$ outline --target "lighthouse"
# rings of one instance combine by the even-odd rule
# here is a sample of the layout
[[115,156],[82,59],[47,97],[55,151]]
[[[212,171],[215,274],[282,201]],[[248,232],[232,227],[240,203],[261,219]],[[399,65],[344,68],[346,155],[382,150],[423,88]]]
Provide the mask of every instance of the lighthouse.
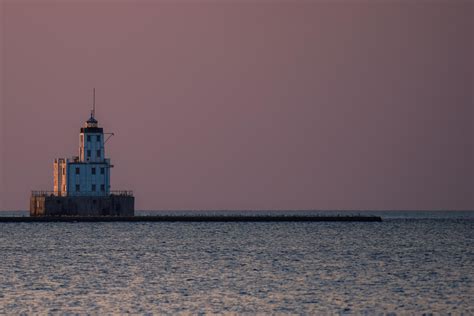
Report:
[[30,216],[37,216],[134,216],[134,199],[132,191],[111,191],[110,172],[112,167],[110,159],[106,157],[105,145],[108,139],[115,134],[104,132],[103,128],[99,126],[95,113],[95,88],[93,95],[93,107],[89,118],[80,130],[79,137],[79,155],[69,159],[61,158],[54,159],[53,168],[54,187],[53,191],[33,191],[30,202]]
[[105,142],[103,128],[99,127],[97,119],[95,117],[95,105],[90,117],[81,129],[79,136],[79,156],[69,159],[55,159],[54,164],[54,194],[58,196],[106,196],[110,194],[110,171],[111,167],[110,160],[105,157]]

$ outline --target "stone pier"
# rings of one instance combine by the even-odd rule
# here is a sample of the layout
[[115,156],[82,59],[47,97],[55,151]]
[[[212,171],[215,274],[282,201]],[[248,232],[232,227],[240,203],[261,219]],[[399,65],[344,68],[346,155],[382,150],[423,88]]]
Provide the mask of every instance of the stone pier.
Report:
[[129,195],[121,195],[95,196],[74,196],[66,197],[51,195],[44,195],[32,194],[30,201],[30,216],[134,216],[134,197]]

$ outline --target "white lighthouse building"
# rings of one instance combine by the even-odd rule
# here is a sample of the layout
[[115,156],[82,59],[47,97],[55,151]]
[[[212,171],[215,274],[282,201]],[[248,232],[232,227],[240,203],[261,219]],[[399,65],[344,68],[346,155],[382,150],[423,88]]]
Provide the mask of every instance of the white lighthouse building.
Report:
[[103,128],[99,127],[95,114],[95,89],[94,92],[94,102],[90,117],[80,130],[79,139],[79,156],[68,159],[58,158],[54,160],[54,191],[33,191],[30,203],[30,215],[37,216],[134,216],[134,198],[132,191],[111,191],[110,174],[111,166],[110,159],[106,158],[105,144],[108,140],[103,137],[107,135],[112,136],[112,133],[104,134]]
[[96,120],[94,111],[92,111],[90,117],[80,132],[79,149],[79,156],[71,159],[57,158],[54,162],[54,194],[58,196],[105,196],[110,194],[110,169],[111,168],[110,159],[105,158],[105,142],[103,128],[98,127],[98,121]]

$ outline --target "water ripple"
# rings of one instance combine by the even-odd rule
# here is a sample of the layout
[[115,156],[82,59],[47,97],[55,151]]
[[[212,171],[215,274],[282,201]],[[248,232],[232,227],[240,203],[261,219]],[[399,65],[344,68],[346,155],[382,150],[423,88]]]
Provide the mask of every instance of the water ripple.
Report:
[[99,313],[268,313],[312,314],[317,313],[364,314],[385,313],[427,313],[434,312],[474,314],[473,276],[474,266],[474,221],[438,219],[416,220],[393,220],[376,223],[16,223],[0,224],[0,314]]

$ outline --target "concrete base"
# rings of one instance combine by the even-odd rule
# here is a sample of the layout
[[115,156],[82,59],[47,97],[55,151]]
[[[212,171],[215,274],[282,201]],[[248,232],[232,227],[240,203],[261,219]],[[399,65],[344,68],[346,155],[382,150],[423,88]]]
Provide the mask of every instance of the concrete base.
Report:
[[32,196],[30,200],[30,216],[115,216],[134,216],[134,196],[113,195],[100,197],[62,197],[50,195],[50,196],[44,195],[46,196]]

